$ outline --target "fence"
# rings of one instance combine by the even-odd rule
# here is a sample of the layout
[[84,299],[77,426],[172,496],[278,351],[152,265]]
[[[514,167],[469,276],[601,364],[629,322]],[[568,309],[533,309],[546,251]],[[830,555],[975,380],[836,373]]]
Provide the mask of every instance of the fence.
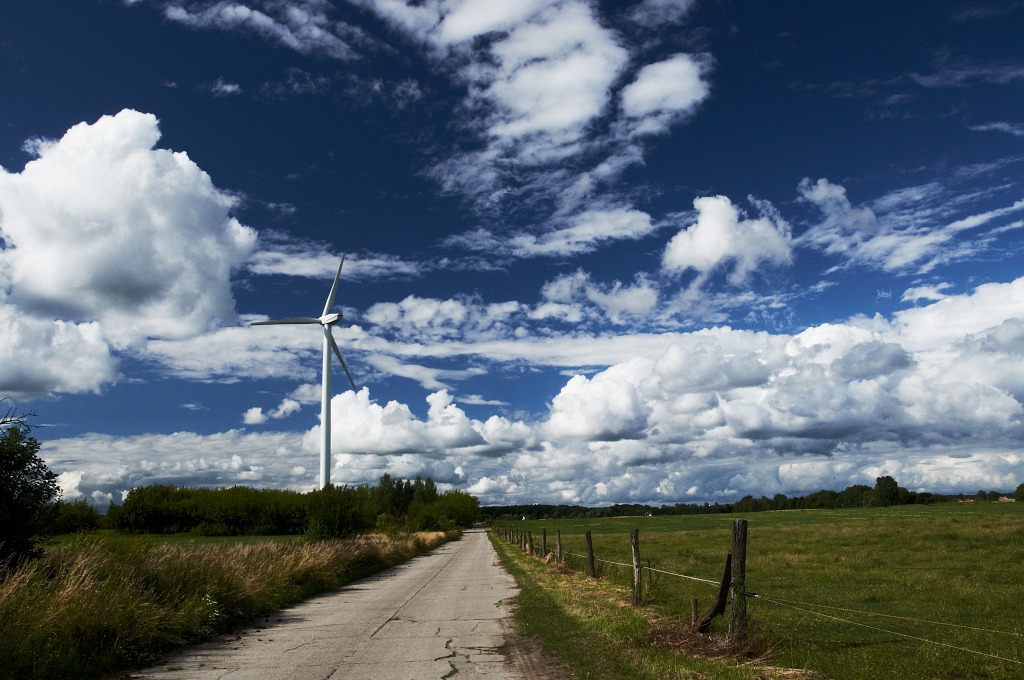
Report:
[[[747,611],[746,598],[752,594],[745,591],[746,572],[747,520],[738,519],[733,521],[732,546],[726,557],[723,575],[719,582],[675,573],[647,566],[649,573],[657,572],[717,585],[718,589],[714,604],[702,615],[698,616],[699,608],[697,598],[693,598],[691,616],[694,626],[701,632],[707,632],[714,618],[724,614],[729,595],[732,594],[732,605],[729,618],[729,636],[742,638],[747,632]],[[637,607],[641,604],[643,588],[643,567],[641,559],[639,529],[633,528],[630,537],[632,564],[595,558],[592,533],[586,530],[585,535],[587,555],[563,552],[561,530],[556,530],[556,559],[563,560],[566,555],[586,559],[588,577],[596,579],[596,562],[632,568],[633,576],[632,604]],[[500,537],[518,547],[527,554],[545,559],[549,554],[547,547],[547,530],[542,528],[540,553],[535,552],[533,531],[523,531],[507,525],[499,525],[492,528]]]
[[[700,616],[696,597],[692,599],[691,620],[699,632],[706,633],[715,617],[724,614],[730,593],[733,599],[729,620],[729,636],[742,637],[747,631],[747,599],[752,598],[770,605],[788,608],[825,620],[861,627],[927,644],[990,658],[1024,667],[1024,661],[934,640],[856,621],[818,610],[823,609],[891,619],[971,630],[996,635],[1024,638],[1024,634],[1002,630],[874,612],[858,609],[789,600],[746,591],[747,520],[739,519],[733,521],[732,544],[725,561],[722,578],[717,581],[653,567],[649,561],[646,566],[649,581],[653,572],[716,586],[717,592],[713,605]],[[556,530],[556,549],[553,557],[564,563],[566,556],[585,560],[587,574],[592,580],[597,578],[596,564],[600,563],[633,569],[632,605],[637,606],[641,604],[643,566],[641,560],[639,530],[634,528],[630,535],[632,564],[595,557],[592,531],[585,531],[586,555],[563,551],[561,530]],[[545,559],[549,556],[547,530],[542,529],[540,551],[536,552],[532,532],[520,530],[510,525],[493,525],[491,530],[529,555]]]

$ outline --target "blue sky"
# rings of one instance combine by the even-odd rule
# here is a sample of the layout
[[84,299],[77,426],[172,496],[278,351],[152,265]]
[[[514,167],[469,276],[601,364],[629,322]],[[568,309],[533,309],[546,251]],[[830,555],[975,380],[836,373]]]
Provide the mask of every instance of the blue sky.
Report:
[[321,335],[313,327],[249,326],[252,321],[320,313],[341,254],[346,252],[335,335],[360,388],[352,391],[335,375],[333,480],[350,484],[421,474],[494,503],[728,502],[744,495],[800,494],[893,476],[907,488],[940,491],[1010,490],[1023,481],[1024,359],[1024,57],[1018,44],[1024,9],[1019,3],[733,2],[702,0],[583,1],[395,0],[8,0],[0,9],[0,393],[35,413],[44,456],[68,497],[104,504],[138,485],[160,483],[312,489],[317,483]]

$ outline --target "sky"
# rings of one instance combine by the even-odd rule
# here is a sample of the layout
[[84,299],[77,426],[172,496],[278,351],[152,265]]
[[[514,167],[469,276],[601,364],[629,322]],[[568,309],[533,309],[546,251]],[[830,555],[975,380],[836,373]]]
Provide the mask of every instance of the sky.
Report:
[[472,492],[485,504],[725,503],[750,495],[800,495],[893,477],[906,489],[947,493],[1013,489],[1024,480],[1024,52],[1024,2],[699,0],[516,0],[5,0],[0,6],[0,397],[26,412],[67,500],[85,499],[101,507],[148,483],[313,490],[318,483],[321,334],[315,326],[251,326],[253,321],[320,314],[342,255],[347,254],[334,310],[344,316],[333,332],[359,388],[334,374],[332,480],[337,484],[373,483],[384,472]]

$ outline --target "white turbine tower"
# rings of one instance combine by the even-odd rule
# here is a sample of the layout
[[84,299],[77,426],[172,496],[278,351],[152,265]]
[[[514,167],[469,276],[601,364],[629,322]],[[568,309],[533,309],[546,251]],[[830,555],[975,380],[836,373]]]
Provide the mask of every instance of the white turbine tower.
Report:
[[321,324],[324,333],[322,367],[321,453],[320,464],[320,489],[330,484],[331,465],[331,354],[333,350],[354,390],[357,389],[332,334],[331,327],[343,318],[341,314],[329,312],[333,306],[345,257],[343,253],[341,261],[322,314],[319,318],[301,317],[255,322],[251,325]]

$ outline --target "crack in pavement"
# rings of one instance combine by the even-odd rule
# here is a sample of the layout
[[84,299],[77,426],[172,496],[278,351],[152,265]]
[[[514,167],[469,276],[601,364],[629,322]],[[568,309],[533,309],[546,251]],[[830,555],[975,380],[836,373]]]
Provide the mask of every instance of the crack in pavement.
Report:
[[458,654],[455,650],[451,649],[451,645],[453,641],[453,638],[448,638],[445,644],[445,649],[447,649],[449,653],[445,655],[435,658],[434,661],[439,661],[456,657]]

